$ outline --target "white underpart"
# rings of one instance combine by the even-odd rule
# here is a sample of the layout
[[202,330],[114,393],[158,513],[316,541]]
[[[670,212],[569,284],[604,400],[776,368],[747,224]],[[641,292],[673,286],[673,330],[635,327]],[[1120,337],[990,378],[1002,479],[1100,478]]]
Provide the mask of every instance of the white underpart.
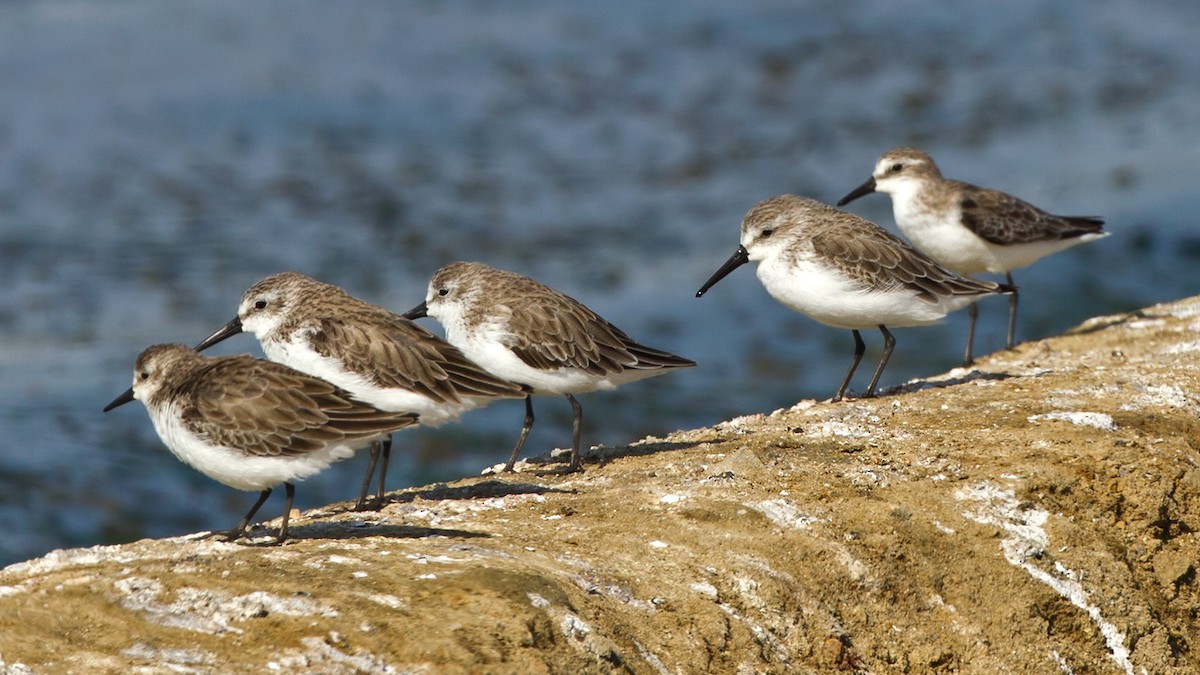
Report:
[[491,400],[487,398],[478,399],[464,398],[457,402],[440,402],[408,389],[380,387],[361,374],[347,370],[341,360],[321,355],[312,348],[310,342],[311,330],[302,330],[293,333],[288,341],[259,339],[266,356],[271,360],[325,380],[353,394],[355,398],[386,412],[413,412],[419,414],[418,425],[434,427],[457,420],[465,412],[480,406]]
[[936,303],[921,299],[915,291],[903,287],[887,290],[872,289],[817,260],[786,259],[779,248],[756,246],[748,249],[750,261],[758,261],[757,276],[771,296],[789,308],[806,315],[823,324],[839,328],[852,329],[872,328],[880,324],[893,327],[919,326],[937,322],[950,312],[960,309],[985,296],[981,295],[942,296]]
[[147,406],[150,418],[159,436],[175,456],[183,462],[215,480],[236,489],[250,491],[259,491],[287,482],[299,481],[323,470],[335,462],[351,457],[356,449],[369,443],[370,439],[347,443],[337,443],[315,452],[286,456],[254,456],[232,448],[214,445],[189,430],[181,423],[176,405],[170,404],[156,407]]
[[495,376],[529,386],[536,395],[550,395],[573,394],[612,389],[622,384],[666,373],[671,369],[629,369],[606,375],[598,375],[576,368],[539,369],[530,366],[523,361],[506,345],[512,342],[511,333],[502,320],[472,325],[464,319],[464,305],[458,301],[447,301],[432,294],[427,303],[427,313],[441,324],[446,332],[447,341],[462,351],[469,358]]
[[939,264],[963,275],[972,275],[984,272],[1002,274],[1027,266],[1041,258],[1080,244],[1108,236],[1107,232],[1090,234],[1070,238],[1003,245],[990,242],[978,236],[962,224],[961,208],[955,203],[951,209],[940,213],[926,209],[916,196],[927,186],[926,181],[905,176],[877,179],[876,191],[890,193],[897,226],[913,245]]

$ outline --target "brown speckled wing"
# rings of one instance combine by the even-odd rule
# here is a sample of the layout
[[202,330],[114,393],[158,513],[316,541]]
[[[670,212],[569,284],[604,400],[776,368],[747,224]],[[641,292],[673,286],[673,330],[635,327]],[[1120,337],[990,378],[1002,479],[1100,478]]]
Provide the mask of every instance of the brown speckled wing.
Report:
[[842,220],[835,228],[815,233],[812,238],[814,252],[827,263],[871,289],[886,290],[906,286],[917,292],[922,299],[935,303],[941,297],[955,295],[972,295],[998,292],[998,284],[959,276],[941,267],[897,237],[869,222],[856,218]]
[[326,316],[321,319],[310,339],[313,348],[322,355],[342,360],[349,369],[362,375],[381,387],[406,389],[424,395],[437,402],[458,402],[464,397],[516,397],[524,395],[521,387],[489,374],[449,343],[399,315],[368,307],[359,312],[350,313],[343,319]]
[[696,365],[692,361],[639,344],[619,329],[576,300],[528,279],[520,278],[521,283],[508,290],[506,302],[512,311],[509,323],[512,343],[508,345],[515,355],[531,367],[547,371],[570,366],[595,375],[608,375],[631,369],[655,369]]
[[1068,239],[1100,231],[1105,221],[1097,217],[1067,217],[1052,215],[1024,201],[1005,193],[964,183],[955,183],[960,195],[959,204],[961,208],[963,225],[985,240],[995,244],[1006,245],[1042,241]]
[[332,442],[368,440],[416,423],[417,415],[410,413],[388,413],[352,399],[348,393],[320,379],[306,375],[281,365],[247,356],[217,358],[188,379],[188,390],[180,392],[182,421],[195,433],[215,444],[238,449],[255,456],[294,456],[321,450]]

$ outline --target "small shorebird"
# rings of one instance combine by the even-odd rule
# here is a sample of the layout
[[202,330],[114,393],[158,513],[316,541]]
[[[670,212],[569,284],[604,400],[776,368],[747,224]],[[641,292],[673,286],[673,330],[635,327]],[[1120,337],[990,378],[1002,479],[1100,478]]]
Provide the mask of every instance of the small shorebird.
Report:
[[288,536],[288,522],[294,495],[294,482],[308,477],[353,454],[356,449],[418,421],[414,413],[383,412],[329,383],[279,364],[247,356],[205,357],[184,345],[166,344],[148,347],[137,358],[132,387],[103,408],[105,412],[136,399],[143,403],[159,436],[177,458],[215,480],[239,490],[261,491],[257,501],[237,526],[226,534],[227,542],[238,539],[277,484],[284,483],[287,501],[276,543],[282,543]]
[[582,408],[572,394],[611,389],[628,382],[659,375],[676,368],[695,366],[693,361],[637,343],[626,334],[575,299],[521,275],[473,262],[454,262],[437,271],[429,284],[426,301],[404,315],[412,319],[431,315],[444,327],[448,340],[489,371],[502,378],[526,385],[531,391],[525,396],[526,414],[522,430],[504,471],[511,471],[535,419],[530,395],[565,395],[573,407],[573,441],[568,473],[582,469],[579,455]]
[[[400,315],[351,296],[340,288],[294,272],[271,275],[250,287],[243,295],[236,317],[196,346],[200,351],[244,331],[254,334],[269,359],[331,382],[381,410],[418,413],[421,425],[436,427],[458,419],[465,412],[485,405],[498,398],[517,398],[525,395],[522,386],[497,378],[467,358],[459,349]],[[374,447],[356,508],[367,508],[367,495],[377,459],[382,455],[376,500],[382,500],[391,447],[390,435]]]
[[[1101,229],[1105,221],[1096,216],[1055,216],[1006,193],[944,178],[931,157],[923,151],[912,148],[896,148],[885,153],[878,159],[871,178],[839,200],[838,207],[876,191],[891,194],[896,225],[916,247],[939,264],[962,275],[971,275],[986,272],[1005,275],[1007,283],[1012,287],[1006,348],[1013,348],[1018,299],[1011,272],[1050,254],[1109,235]],[[964,366],[973,362],[973,340],[978,309],[972,305]]]
[[741,227],[741,245],[696,293],[697,298],[739,266],[751,261],[758,262],[757,275],[769,294],[784,305],[829,326],[852,330],[856,348],[851,366],[832,401],[840,401],[866,349],[858,329],[878,327],[885,339],[885,348],[865,395],[872,397],[881,374],[890,357],[895,341],[887,326],[904,327],[935,323],[948,314],[987,296],[1011,292],[1011,287],[963,277],[948,271],[875,224],[808,198],[785,194],[758,203],[746,214]]

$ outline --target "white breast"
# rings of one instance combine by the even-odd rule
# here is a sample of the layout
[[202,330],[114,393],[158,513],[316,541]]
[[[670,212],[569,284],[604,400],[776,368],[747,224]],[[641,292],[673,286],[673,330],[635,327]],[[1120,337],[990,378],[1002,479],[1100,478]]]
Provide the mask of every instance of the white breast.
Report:
[[797,260],[785,261],[779,257],[773,257],[758,263],[757,276],[771,296],[788,307],[826,325],[848,329],[872,328],[880,324],[892,327],[918,326],[938,322],[949,312],[967,306],[979,296],[962,296],[946,297],[937,304],[920,299],[916,292],[906,288],[887,290],[873,290],[833,269],[813,260]]
[[495,323],[466,330],[461,325],[453,329],[446,327],[448,340],[484,369],[496,376],[531,387],[536,395],[549,395],[572,394],[611,389],[625,383],[665,373],[667,369],[650,369],[628,370],[601,376],[580,369],[567,367],[547,370],[530,367],[505,345],[511,341],[505,328]]
[[1107,233],[1085,235],[1075,238],[1011,244],[999,244],[987,241],[963,225],[961,208],[956,201],[947,202],[945,210],[932,209],[919,200],[915,192],[897,191],[892,195],[894,215],[899,228],[915,247],[941,265],[962,275],[973,275],[983,273],[1003,274],[1026,266],[1045,256],[1107,235]]
[[942,266],[962,275],[971,275],[993,270],[995,266],[994,246],[972,232],[961,224],[961,208],[955,203],[943,211],[930,209],[908,193],[893,194],[893,207],[895,220],[900,230],[916,248]]
[[994,273],[1003,273],[1027,266],[1043,257],[1081,244],[1108,236],[1107,232],[1087,234],[1067,239],[1039,241],[1002,246],[993,244],[989,244],[992,256],[992,261],[987,271]]
[[159,436],[175,456],[186,464],[217,481],[239,490],[258,491],[287,482],[302,480],[325,469],[333,463],[352,456],[357,448],[369,443],[361,440],[356,447],[338,443],[320,451],[285,457],[269,457],[248,455],[236,449],[212,445],[186,428],[180,421],[178,413],[174,406],[166,405],[150,411],[150,417]]

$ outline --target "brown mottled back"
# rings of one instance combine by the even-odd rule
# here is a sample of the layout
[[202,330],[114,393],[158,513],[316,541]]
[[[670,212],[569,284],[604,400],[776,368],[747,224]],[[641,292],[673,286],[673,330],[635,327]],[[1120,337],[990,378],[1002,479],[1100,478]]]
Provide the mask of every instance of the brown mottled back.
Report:
[[[551,370],[566,367],[576,368],[597,375],[608,375],[631,369],[654,369],[694,366],[693,361],[640,344],[576,299],[521,275],[474,262],[457,262],[443,268],[438,274],[472,287],[467,297],[473,298],[468,313],[473,321],[501,323],[507,325],[506,345],[524,362],[535,369]],[[432,284],[439,284],[436,274]]]
[[324,381],[279,364],[244,355],[205,358],[183,345],[160,345],[146,350],[138,361],[137,372],[150,372],[164,380],[146,404],[157,406],[172,404],[178,409],[183,424],[194,433],[214,444],[237,449],[256,456],[283,456],[300,455],[323,449],[333,442],[366,442],[418,422],[416,414],[384,412],[355,399],[347,392]]

